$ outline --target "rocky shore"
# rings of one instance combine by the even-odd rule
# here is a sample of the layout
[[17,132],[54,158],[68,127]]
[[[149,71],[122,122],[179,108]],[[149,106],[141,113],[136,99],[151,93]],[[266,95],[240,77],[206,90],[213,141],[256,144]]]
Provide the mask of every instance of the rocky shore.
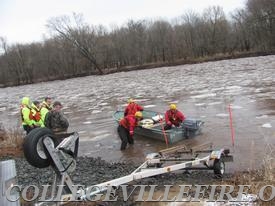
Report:
[[[132,162],[120,162],[112,163],[104,161],[100,158],[84,157],[78,157],[76,170],[70,174],[74,184],[81,184],[86,186],[90,186],[107,181],[120,177],[127,175],[134,171],[139,165]],[[164,189],[164,185],[178,185],[187,184],[191,185],[200,184],[211,184],[219,182],[224,180],[228,180],[233,176],[230,174],[226,174],[224,179],[218,179],[214,176],[213,171],[192,171],[188,172],[182,171],[177,171],[179,172],[165,174],[147,178],[133,182],[130,184],[143,185],[158,185],[157,189],[162,190],[163,187]],[[51,184],[54,176],[54,172],[51,167],[40,169],[36,168],[32,166],[23,158],[12,158],[15,160],[18,180],[18,184],[23,186],[32,185],[36,185],[39,189],[43,185]],[[132,203],[134,202],[130,200],[126,202],[120,201],[112,203],[109,203],[109,205],[137,205],[137,203]],[[6,157],[0,159],[11,159]]]

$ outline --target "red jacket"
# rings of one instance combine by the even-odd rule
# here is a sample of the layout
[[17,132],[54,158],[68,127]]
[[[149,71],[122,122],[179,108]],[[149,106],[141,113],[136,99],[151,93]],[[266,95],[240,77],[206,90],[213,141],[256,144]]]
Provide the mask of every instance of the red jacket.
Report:
[[135,126],[137,126],[137,122],[138,123],[134,115],[127,115],[127,116],[120,120],[119,124],[125,128],[131,133],[133,133]]
[[165,120],[168,125],[172,125],[179,126],[179,124],[185,120],[185,116],[180,111],[176,110],[175,112],[171,110],[167,110],[169,111],[166,111],[165,116]]
[[143,111],[143,107],[133,102],[129,104],[128,104],[126,108],[125,107],[124,116],[131,115],[136,115],[134,114],[138,111]]

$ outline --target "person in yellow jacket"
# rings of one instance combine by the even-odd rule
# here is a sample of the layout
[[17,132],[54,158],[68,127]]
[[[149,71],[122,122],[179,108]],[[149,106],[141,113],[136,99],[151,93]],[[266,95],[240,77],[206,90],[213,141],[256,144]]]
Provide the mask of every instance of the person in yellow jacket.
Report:
[[41,116],[41,127],[45,127],[45,118],[47,113],[52,109],[51,104],[52,102],[52,98],[48,97],[46,97],[42,103],[40,112]]
[[33,101],[32,105],[31,106],[31,110],[33,122],[35,126],[40,127],[43,125],[42,118],[41,120],[40,106],[40,102],[37,101]]
[[21,104],[21,110],[20,108],[23,129],[25,130],[27,134],[35,127],[33,124],[32,115],[30,107],[30,98],[28,97],[23,97]]

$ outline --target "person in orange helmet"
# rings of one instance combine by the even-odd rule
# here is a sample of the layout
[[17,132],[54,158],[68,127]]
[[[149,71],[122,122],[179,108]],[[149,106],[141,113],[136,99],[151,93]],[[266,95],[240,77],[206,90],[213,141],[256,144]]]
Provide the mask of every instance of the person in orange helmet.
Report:
[[181,123],[185,120],[185,117],[183,113],[178,110],[177,111],[177,106],[174,104],[170,104],[170,108],[167,112],[166,110],[165,117],[166,124],[164,128],[166,130],[167,130],[171,129],[173,125],[177,127],[179,127]]
[[142,118],[142,113],[139,111],[134,114],[136,115],[127,115],[127,116],[120,120],[119,125],[117,129],[119,136],[122,142],[121,145],[120,150],[125,150],[128,143],[130,144],[134,144],[134,140],[133,137],[134,133],[134,129],[137,125],[138,127],[138,123]]
[[134,114],[138,111],[143,111],[143,107],[137,104],[134,100],[130,98],[128,101],[128,104],[126,108],[125,107],[124,116],[125,117],[128,115],[136,115]]

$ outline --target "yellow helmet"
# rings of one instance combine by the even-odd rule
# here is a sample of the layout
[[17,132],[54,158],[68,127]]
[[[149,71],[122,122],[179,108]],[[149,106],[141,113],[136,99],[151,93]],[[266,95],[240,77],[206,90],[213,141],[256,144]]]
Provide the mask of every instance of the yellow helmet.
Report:
[[140,118],[142,118],[143,114],[142,116],[142,112],[138,111],[135,113],[135,117]]
[[128,102],[129,104],[135,102],[134,99],[130,98],[129,100],[128,98]]
[[176,104],[170,104],[170,109],[172,110],[176,110],[177,108]]

